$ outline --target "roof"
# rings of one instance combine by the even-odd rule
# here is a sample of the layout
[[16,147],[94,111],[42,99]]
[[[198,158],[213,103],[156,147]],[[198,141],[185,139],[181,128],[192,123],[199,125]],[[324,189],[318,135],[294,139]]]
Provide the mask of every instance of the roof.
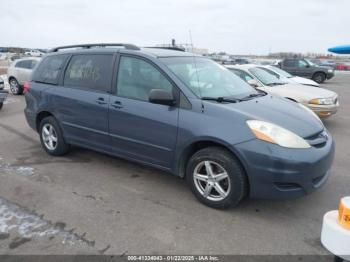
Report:
[[154,57],[184,57],[199,56],[192,53],[162,48],[151,47],[139,48],[136,46],[129,44],[83,44],[81,45],[77,45],[58,47],[51,49],[51,52],[48,53],[49,55],[56,54],[87,53],[94,52],[117,52],[138,53],[144,53],[150,55]]

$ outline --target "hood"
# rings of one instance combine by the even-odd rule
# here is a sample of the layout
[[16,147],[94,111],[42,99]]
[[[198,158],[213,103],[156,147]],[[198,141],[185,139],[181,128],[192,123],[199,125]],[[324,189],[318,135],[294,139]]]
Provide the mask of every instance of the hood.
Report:
[[295,133],[304,138],[314,135],[322,131],[324,127],[321,121],[316,118],[312,114],[301,107],[296,103],[280,97],[269,94],[263,97],[237,103],[219,103],[208,101],[203,101],[205,109],[205,111],[211,112],[213,109],[218,117],[224,117],[233,121],[238,121],[239,118],[243,123],[247,120],[260,120],[276,124]]
[[293,76],[293,77],[289,79],[291,79],[297,83],[304,85],[307,85],[319,87],[319,84],[316,82],[310,79],[305,78],[297,76]]
[[265,86],[265,91],[266,91],[273,94],[277,94],[283,97],[287,98],[291,98],[299,102],[304,103],[308,103],[311,99],[320,98],[325,98],[336,97],[337,95],[335,92],[322,88],[304,85],[296,84],[286,84],[284,85],[275,86],[269,87]]

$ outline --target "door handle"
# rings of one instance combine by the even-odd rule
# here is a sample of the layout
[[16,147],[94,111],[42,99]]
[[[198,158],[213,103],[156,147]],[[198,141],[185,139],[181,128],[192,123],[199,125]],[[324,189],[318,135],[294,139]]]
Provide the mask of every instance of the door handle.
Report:
[[105,99],[101,97],[97,99],[96,102],[97,104],[102,105],[106,104],[108,103],[104,100]]
[[120,101],[116,101],[112,104],[111,105],[111,106],[117,109],[119,109],[123,108],[123,106],[121,102]]

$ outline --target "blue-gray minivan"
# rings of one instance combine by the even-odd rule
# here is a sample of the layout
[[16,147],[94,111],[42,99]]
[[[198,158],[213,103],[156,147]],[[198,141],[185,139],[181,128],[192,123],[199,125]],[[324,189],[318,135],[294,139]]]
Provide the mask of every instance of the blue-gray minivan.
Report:
[[225,208],[236,205],[246,197],[272,199],[284,199],[302,196],[320,188],[328,179],[334,156],[334,140],[317,116],[310,110],[299,104],[271,94],[256,90],[226,69],[212,60],[189,53],[161,48],[142,48],[129,44],[87,44],[85,45],[59,47],[51,50],[35,68],[31,81],[25,84],[24,89],[26,102],[25,115],[30,126],[39,133],[43,149],[50,155],[58,156],[66,154],[72,145],[86,148],[113,155],[164,170],[186,179],[195,196],[203,203],[214,208]]

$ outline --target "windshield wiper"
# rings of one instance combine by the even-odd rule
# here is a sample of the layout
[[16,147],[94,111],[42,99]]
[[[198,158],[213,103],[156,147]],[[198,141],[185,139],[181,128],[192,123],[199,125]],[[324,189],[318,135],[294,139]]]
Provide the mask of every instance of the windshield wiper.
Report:
[[230,103],[235,103],[243,101],[243,100],[237,98],[225,97],[203,97],[201,98],[202,100],[215,101],[219,103],[227,102]]
[[273,86],[280,85],[284,85],[287,83],[279,82],[281,83],[273,82],[275,83],[270,83],[266,85],[269,86]]
[[267,95],[267,93],[263,91],[259,91],[258,93],[249,94],[249,95],[241,99],[243,101],[249,100],[249,99],[257,97],[261,97]]

